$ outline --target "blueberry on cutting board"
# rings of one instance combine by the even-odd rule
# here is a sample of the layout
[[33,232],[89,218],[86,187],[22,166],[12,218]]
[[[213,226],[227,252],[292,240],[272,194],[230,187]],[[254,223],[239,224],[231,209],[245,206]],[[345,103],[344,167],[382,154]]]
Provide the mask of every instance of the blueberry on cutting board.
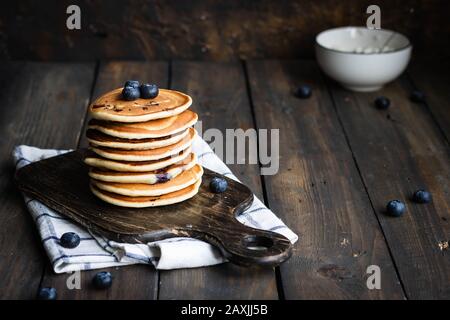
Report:
[[112,276],[110,272],[102,271],[103,272],[98,272],[94,277],[92,281],[95,288],[100,289],[105,289],[111,287],[112,283]]
[[49,287],[44,287],[39,290],[37,299],[40,300],[56,300],[57,296],[57,292],[55,288]]
[[393,200],[389,201],[386,207],[386,211],[390,216],[397,217],[402,216],[406,209],[406,207],[404,203],[402,201],[398,200]]
[[222,178],[218,177],[214,177],[211,181],[209,187],[210,185],[210,190],[215,193],[220,193],[224,192],[227,188],[228,184],[226,180]]

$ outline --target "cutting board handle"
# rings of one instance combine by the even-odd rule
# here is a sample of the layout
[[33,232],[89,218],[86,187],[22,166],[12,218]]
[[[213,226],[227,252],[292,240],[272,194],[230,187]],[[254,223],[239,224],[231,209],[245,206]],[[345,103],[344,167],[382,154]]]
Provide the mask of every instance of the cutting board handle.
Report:
[[205,240],[216,245],[227,259],[233,263],[245,266],[257,264],[260,265],[275,266],[281,263],[290,257],[292,253],[292,244],[287,238],[280,234],[274,232],[257,229],[246,226],[236,220],[230,224],[228,229],[217,229],[209,230],[204,233]]

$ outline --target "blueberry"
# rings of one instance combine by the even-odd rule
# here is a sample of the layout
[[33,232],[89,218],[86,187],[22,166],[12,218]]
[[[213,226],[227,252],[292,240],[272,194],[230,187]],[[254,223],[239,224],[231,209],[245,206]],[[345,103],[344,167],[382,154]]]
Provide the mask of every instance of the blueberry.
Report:
[[225,179],[217,177],[215,177],[211,180],[210,184],[210,188],[212,192],[216,193],[220,193],[224,192],[227,188],[227,182]]
[[125,86],[122,91],[122,95],[124,99],[130,101],[138,99],[140,96],[140,92],[138,88],[136,88],[129,86]]
[[405,204],[402,201],[398,200],[391,200],[393,201],[389,201],[386,207],[386,210],[388,214],[392,216],[397,217],[401,216],[404,212],[406,208]]
[[412,92],[410,96],[411,101],[418,103],[422,103],[425,102],[425,94],[422,92],[418,90],[416,90]]
[[302,85],[298,87],[295,93],[295,95],[299,98],[305,99],[311,97],[312,93],[312,90],[310,86],[306,85]]
[[124,85],[124,87],[130,86],[131,87],[135,88],[139,88],[140,83],[138,82],[140,81],[134,80],[127,80]]
[[413,201],[417,203],[429,203],[433,200],[432,199],[431,193],[425,190],[421,189],[414,192],[413,197]]
[[157,86],[154,84],[142,84],[140,87],[140,94],[142,98],[148,99],[152,99],[158,96],[159,92],[158,86]]
[[56,300],[57,296],[57,292],[55,288],[49,287],[44,287],[40,289],[38,293],[38,300]]
[[157,174],[157,182],[159,183],[163,183],[168,181],[169,179],[169,175],[166,173],[160,173],[162,174]]
[[63,234],[60,239],[60,245],[66,248],[73,248],[77,247],[80,243],[80,238],[77,233],[71,232],[67,232]]
[[375,106],[379,109],[384,110],[388,108],[389,108],[390,104],[390,100],[387,98],[383,96],[382,96],[375,98]]
[[96,288],[100,289],[104,289],[109,288],[112,284],[112,276],[110,272],[103,271],[96,274],[93,279],[93,284]]

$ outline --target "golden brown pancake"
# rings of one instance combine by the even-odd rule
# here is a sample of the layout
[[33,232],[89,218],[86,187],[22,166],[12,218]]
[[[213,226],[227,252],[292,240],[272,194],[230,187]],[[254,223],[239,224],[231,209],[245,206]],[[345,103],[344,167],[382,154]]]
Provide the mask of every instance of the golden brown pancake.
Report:
[[91,146],[90,149],[102,157],[107,158],[112,160],[127,161],[146,161],[157,160],[165,158],[170,156],[175,155],[189,147],[192,143],[196,135],[195,129],[189,127],[189,132],[187,136],[182,139],[177,143],[159,148],[143,150],[128,150],[111,148],[105,147]]
[[170,136],[166,137],[143,139],[126,139],[114,137],[103,133],[97,130],[93,129],[88,129],[86,133],[87,138],[91,145],[122,149],[133,150],[140,150],[160,148],[165,146],[174,144],[178,142],[182,139],[189,133],[189,128],[183,131]]
[[115,171],[126,172],[145,172],[157,170],[167,167],[184,159],[190,155],[191,151],[191,147],[189,147],[176,155],[161,159],[157,160],[147,161],[117,161],[108,159],[100,156],[92,152],[85,157],[84,162],[88,165],[93,167],[107,169]]
[[91,184],[92,184],[99,189],[110,192],[131,197],[148,196],[157,196],[177,191],[185,188],[195,183],[199,179],[200,179],[203,173],[203,169],[200,165],[196,165],[188,170],[184,171],[176,177],[168,181],[154,184],[132,183],[120,183],[99,181],[91,178]]
[[178,91],[163,89],[159,89],[159,93],[157,97],[153,99],[138,99],[131,101],[124,100],[121,93],[123,88],[118,88],[103,95],[94,101],[89,107],[89,112],[94,119],[123,122],[140,122],[169,117],[180,113],[187,109],[192,104],[192,99],[187,95]]
[[88,128],[97,130],[111,136],[127,139],[142,139],[166,137],[183,131],[192,126],[198,121],[198,115],[190,110],[186,110],[180,114],[172,116],[167,118],[137,123],[125,123],[106,121],[102,121],[94,119],[90,120],[88,124]]
[[194,153],[192,153],[187,158],[168,167],[158,170],[147,172],[121,172],[108,170],[97,168],[91,168],[89,172],[89,176],[94,179],[105,182],[126,183],[140,183],[153,184],[166,181],[174,178],[184,171],[190,169],[197,164],[197,159]]
[[181,202],[193,197],[198,193],[199,188],[201,184],[201,178],[193,184],[183,189],[167,194],[159,196],[135,197],[130,197],[109,192],[96,188],[94,185],[90,184],[91,191],[99,198],[108,203],[119,206],[136,208],[151,207],[161,206],[173,204]]

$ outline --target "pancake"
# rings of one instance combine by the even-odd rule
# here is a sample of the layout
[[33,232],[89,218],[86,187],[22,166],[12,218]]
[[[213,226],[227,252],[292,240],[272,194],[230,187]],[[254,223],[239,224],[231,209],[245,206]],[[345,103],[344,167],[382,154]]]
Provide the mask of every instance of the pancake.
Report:
[[92,193],[102,200],[106,202],[117,206],[137,208],[163,206],[173,204],[181,202],[193,197],[198,193],[199,188],[201,184],[201,178],[193,184],[183,189],[167,194],[160,196],[138,197],[131,197],[120,195],[102,190],[97,188],[91,184],[90,186]]
[[127,122],[139,122],[170,117],[179,114],[188,108],[192,103],[192,99],[187,95],[177,91],[164,89],[159,89],[159,93],[157,97],[153,99],[144,99],[142,98],[131,101],[124,100],[121,93],[123,88],[118,88],[107,93],[96,99],[89,107],[90,116],[95,119],[110,121]]
[[142,161],[138,162],[132,161],[116,161],[105,158],[93,153],[90,154],[85,157],[84,161],[87,165],[98,168],[107,169],[115,171],[126,172],[145,172],[158,170],[169,166],[181,161],[190,155],[191,151],[191,146],[176,155],[171,156],[162,159],[150,161]]
[[106,191],[118,194],[132,197],[147,196],[159,196],[183,189],[193,184],[200,179],[203,173],[203,169],[200,165],[196,165],[188,170],[184,171],[176,177],[166,182],[153,184],[133,183],[123,183],[105,182],[91,179],[91,184],[97,188]]
[[186,110],[180,114],[166,118],[137,123],[126,123],[102,121],[94,119],[90,120],[88,124],[88,129],[94,129],[114,137],[128,139],[144,139],[166,137],[181,132],[194,125],[198,119],[198,115],[190,110]]
[[90,177],[99,181],[121,183],[140,183],[153,184],[166,181],[174,178],[184,171],[190,169],[197,164],[197,159],[194,153],[191,153],[187,158],[168,167],[158,170],[147,172],[124,172],[112,171],[96,168],[91,168],[89,174]]
[[174,144],[160,148],[143,150],[127,150],[104,147],[91,146],[90,149],[99,155],[105,158],[113,160],[126,161],[149,161],[162,159],[170,156],[175,155],[189,147],[192,143],[196,135],[195,129],[189,127],[189,132],[187,136],[182,139],[178,142]]
[[86,133],[87,138],[91,145],[122,149],[133,150],[139,150],[159,148],[176,143],[185,137],[190,131],[187,129],[183,131],[167,137],[156,138],[142,139],[126,139],[110,136],[99,131],[94,129],[88,129]]

